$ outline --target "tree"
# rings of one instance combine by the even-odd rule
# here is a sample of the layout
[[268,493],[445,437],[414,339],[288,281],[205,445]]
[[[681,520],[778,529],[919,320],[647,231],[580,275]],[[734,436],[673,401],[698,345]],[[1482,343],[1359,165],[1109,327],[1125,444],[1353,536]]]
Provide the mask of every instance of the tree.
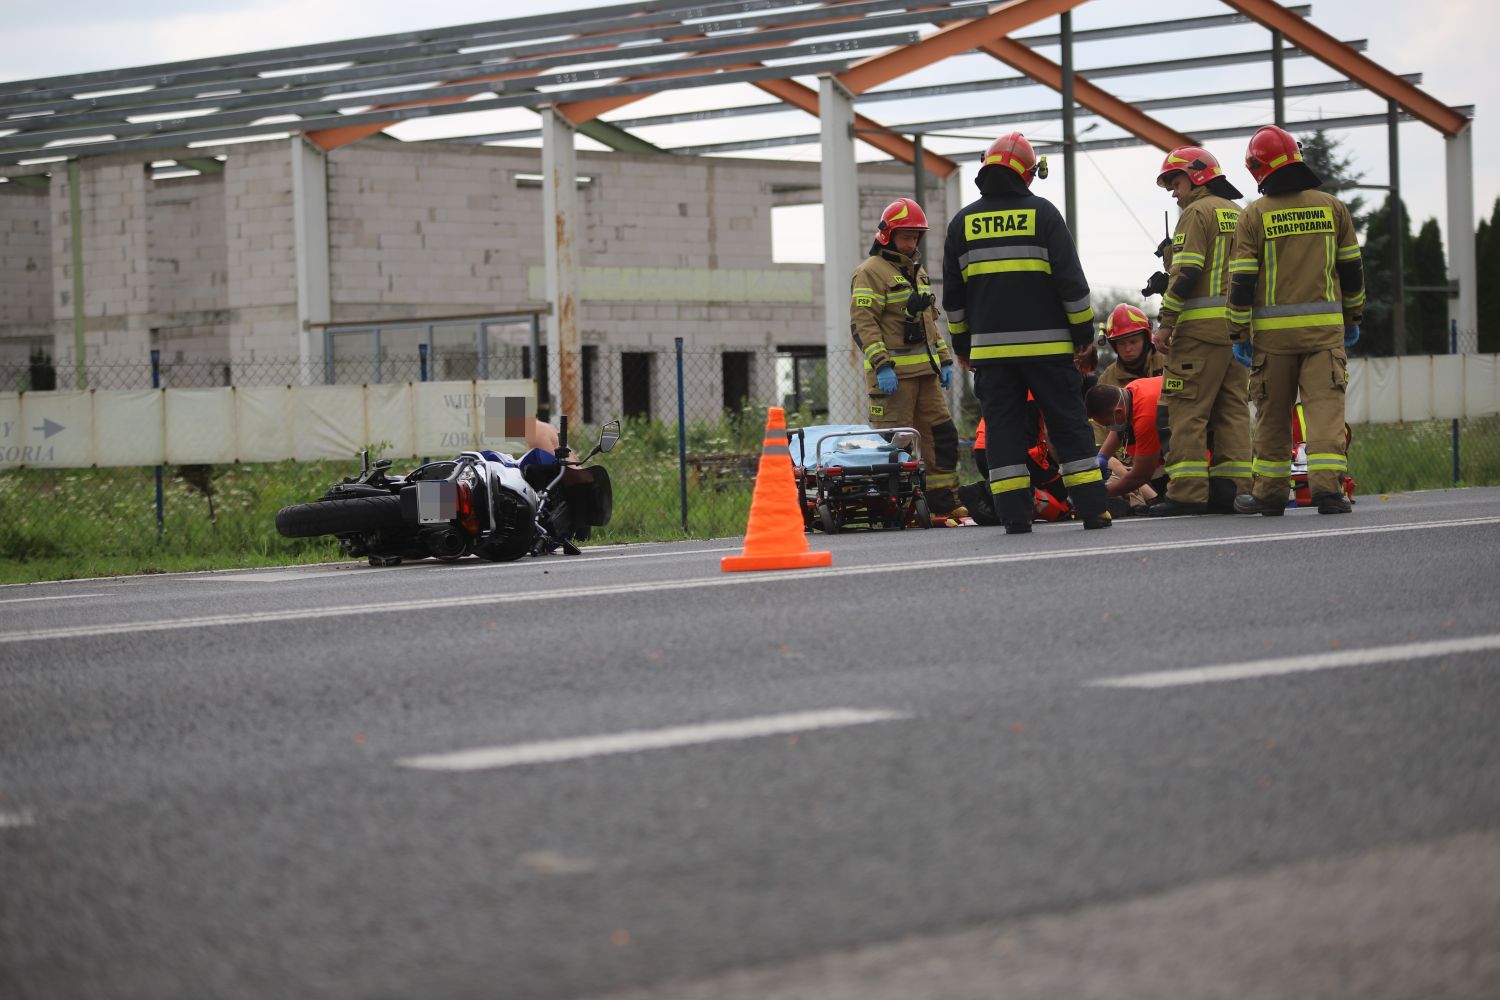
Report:
[[1322,129],[1300,138],[1304,161],[1322,181],[1321,190],[1340,197],[1349,209],[1357,232],[1363,231],[1370,216],[1363,211],[1366,202],[1362,196],[1347,193],[1362,181],[1364,174],[1354,170],[1351,158],[1340,154],[1341,141]]
[[[1447,293],[1440,291],[1409,293],[1407,300],[1408,352],[1420,354],[1446,354],[1450,349]],[[1409,284],[1427,287],[1444,287],[1448,284],[1447,269],[1440,229],[1436,218],[1430,218],[1423,224],[1406,257]]]
[[[1363,265],[1367,295],[1361,341],[1356,350],[1365,355],[1388,356],[1394,353],[1393,306],[1393,258],[1389,215],[1391,203],[1388,197],[1386,202],[1367,216],[1367,234],[1363,247]],[[1439,224],[1436,219],[1427,219],[1414,239],[1410,229],[1410,218],[1403,203],[1401,207],[1404,286],[1446,286],[1448,280]],[[1448,302],[1445,292],[1408,292],[1406,296],[1406,328],[1405,351],[1409,354],[1442,354],[1448,352],[1447,318]]]
[[1490,220],[1481,220],[1476,236],[1476,248],[1478,296],[1478,350],[1482,353],[1500,352],[1500,234],[1500,198],[1496,199]]

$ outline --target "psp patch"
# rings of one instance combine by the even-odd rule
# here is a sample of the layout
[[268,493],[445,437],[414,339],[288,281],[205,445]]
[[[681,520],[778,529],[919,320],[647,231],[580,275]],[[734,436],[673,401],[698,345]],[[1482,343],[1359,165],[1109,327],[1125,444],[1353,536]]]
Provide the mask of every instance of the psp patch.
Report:
[[1179,391],[1184,388],[1185,384],[1183,378],[1171,377],[1166,377],[1163,381],[1163,390],[1168,392]]
[[884,414],[884,405],[872,403],[870,406],[870,414],[871,418],[883,418]]

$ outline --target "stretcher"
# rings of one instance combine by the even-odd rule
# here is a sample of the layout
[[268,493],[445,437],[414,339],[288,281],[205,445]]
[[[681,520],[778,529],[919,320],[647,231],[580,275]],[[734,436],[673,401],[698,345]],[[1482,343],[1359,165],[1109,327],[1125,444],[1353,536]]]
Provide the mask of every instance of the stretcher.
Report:
[[849,424],[845,425],[817,425],[789,431],[789,443],[806,530],[836,533],[846,528],[903,529],[909,525],[928,528],[932,521],[925,495],[925,467],[921,459],[918,432],[910,427],[876,429],[868,425]]

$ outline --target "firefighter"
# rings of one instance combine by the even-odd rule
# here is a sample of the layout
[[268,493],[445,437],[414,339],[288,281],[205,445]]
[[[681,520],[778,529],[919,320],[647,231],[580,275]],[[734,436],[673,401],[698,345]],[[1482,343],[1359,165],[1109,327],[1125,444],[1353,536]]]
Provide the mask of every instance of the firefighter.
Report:
[[1109,527],[1103,483],[1082,404],[1081,377],[1073,361],[1091,345],[1093,316],[1088,285],[1067,227],[1054,205],[1030,192],[1032,180],[1047,169],[1021,133],[1009,133],[996,139],[985,152],[976,182],[982,197],[961,209],[948,224],[944,256],[944,307],[955,352],[972,367],[987,432],[988,481],[996,513],[1010,534],[1030,532],[1034,509],[1031,478],[1026,462],[1029,440],[1025,410],[1028,389],[1041,409],[1075,515],[1090,529]]
[[1237,513],[1284,514],[1291,476],[1291,415],[1300,398],[1305,417],[1308,479],[1311,498],[1320,514],[1348,513],[1352,507],[1340,488],[1347,469],[1345,429],[1346,350],[1358,340],[1365,296],[1360,250],[1348,208],[1334,196],[1316,190],[1322,182],[1304,161],[1299,143],[1283,129],[1267,125],[1251,136],[1245,162],[1262,195],[1240,215],[1230,258],[1229,323],[1232,337],[1251,342],[1248,360],[1242,346],[1235,349],[1251,368],[1250,397],[1256,408],[1252,490],[1233,501]]
[[868,423],[875,428],[910,426],[919,430],[921,455],[926,467],[926,497],[932,514],[945,515],[956,511],[958,436],[944,392],[952,382],[953,356],[939,333],[935,303],[928,275],[919,262],[920,244],[929,226],[922,208],[912,199],[899,198],[883,210],[869,255],[855,270],[851,284],[850,331],[862,359],[869,398]]
[[1116,360],[1099,373],[1098,383],[1123,387],[1138,378],[1162,374],[1162,357],[1154,349],[1151,339],[1151,320],[1138,308],[1126,302],[1115,307],[1105,324],[1104,339],[1116,355]]
[[[1227,312],[1229,252],[1240,213],[1240,193],[1228,180],[1215,156],[1198,146],[1183,146],[1168,152],[1156,182],[1171,193],[1181,210],[1172,241],[1167,289],[1164,293],[1153,343],[1163,357],[1163,399],[1171,429],[1172,450],[1165,456],[1171,483],[1165,501],[1151,507],[1154,515],[1232,513],[1235,496],[1248,490],[1250,473],[1250,421],[1246,372],[1235,361],[1230,344],[1243,335],[1231,333]],[[1212,465],[1205,457],[1212,450]]]

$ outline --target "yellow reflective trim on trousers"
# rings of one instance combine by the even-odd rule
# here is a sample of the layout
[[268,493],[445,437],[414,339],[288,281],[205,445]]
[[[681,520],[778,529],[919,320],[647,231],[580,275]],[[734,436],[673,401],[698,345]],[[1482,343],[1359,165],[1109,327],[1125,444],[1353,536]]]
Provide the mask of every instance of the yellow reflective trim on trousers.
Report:
[[962,275],[966,280],[977,275],[1013,272],[1036,272],[1048,274],[1052,273],[1050,261],[1036,259],[1012,259],[974,262],[963,268]]
[[1291,475],[1291,463],[1271,463],[1256,459],[1252,463],[1252,470],[1255,475],[1272,478],[1283,478]]
[[1347,465],[1347,460],[1346,456],[1336,453],[1312,453],[1307,455],[1307,459],[1308,463],[1319,462],[1327,463],[1332,462]]
[[1347,472],[1347,463],[1315,463],[1309,462],[1307,466],[1307,472]]
[[1206,463],[1194,461],[1183,461],[1166,466],[1165,470],[1171,477],[1208,478],[1208,467]]
[[1250,475],[1253,471],[1251,463],[1247,462],[1222,462],[1209,467],[1209,476],[1214,477],[1238,478]]
[[1093,317],[1093,311],[1091,307],[1085,310],[1077,312],[1071,312],[1067,314],[1069,323],[1074,324],[1082,323],[1090,321]]
[[1342,312],[1252,319],[1252,329],[1256,331],[1290,329],[1318,326],[1342,326],[1344,321]]
[[1028,488],[1030,484],[1030,476],[1022,476],[993,481],[989,484],[992,495]]
[[1063,477],[1063,483],[1066,488],[1095,482],[1102,483],[1103,478],[1100,470],[1096,467],[1085,471],[1069,475]]
[[1074,352],[1074,348],[1070,341],[1015,345],[1002,345],[975,347],[971,349],[971,360],[980,360],[1067,355],[1071,356]]
[[1188,310],[1180,313],[1177,319],[1179,324],[1195,320],[1210,319],[1225,319],[1228,315],[1227,307],[1206,307]]
[[956,322],[948,321],[947,327],[950,334],[963,334],[968,332],[968,326],[967,322]]

